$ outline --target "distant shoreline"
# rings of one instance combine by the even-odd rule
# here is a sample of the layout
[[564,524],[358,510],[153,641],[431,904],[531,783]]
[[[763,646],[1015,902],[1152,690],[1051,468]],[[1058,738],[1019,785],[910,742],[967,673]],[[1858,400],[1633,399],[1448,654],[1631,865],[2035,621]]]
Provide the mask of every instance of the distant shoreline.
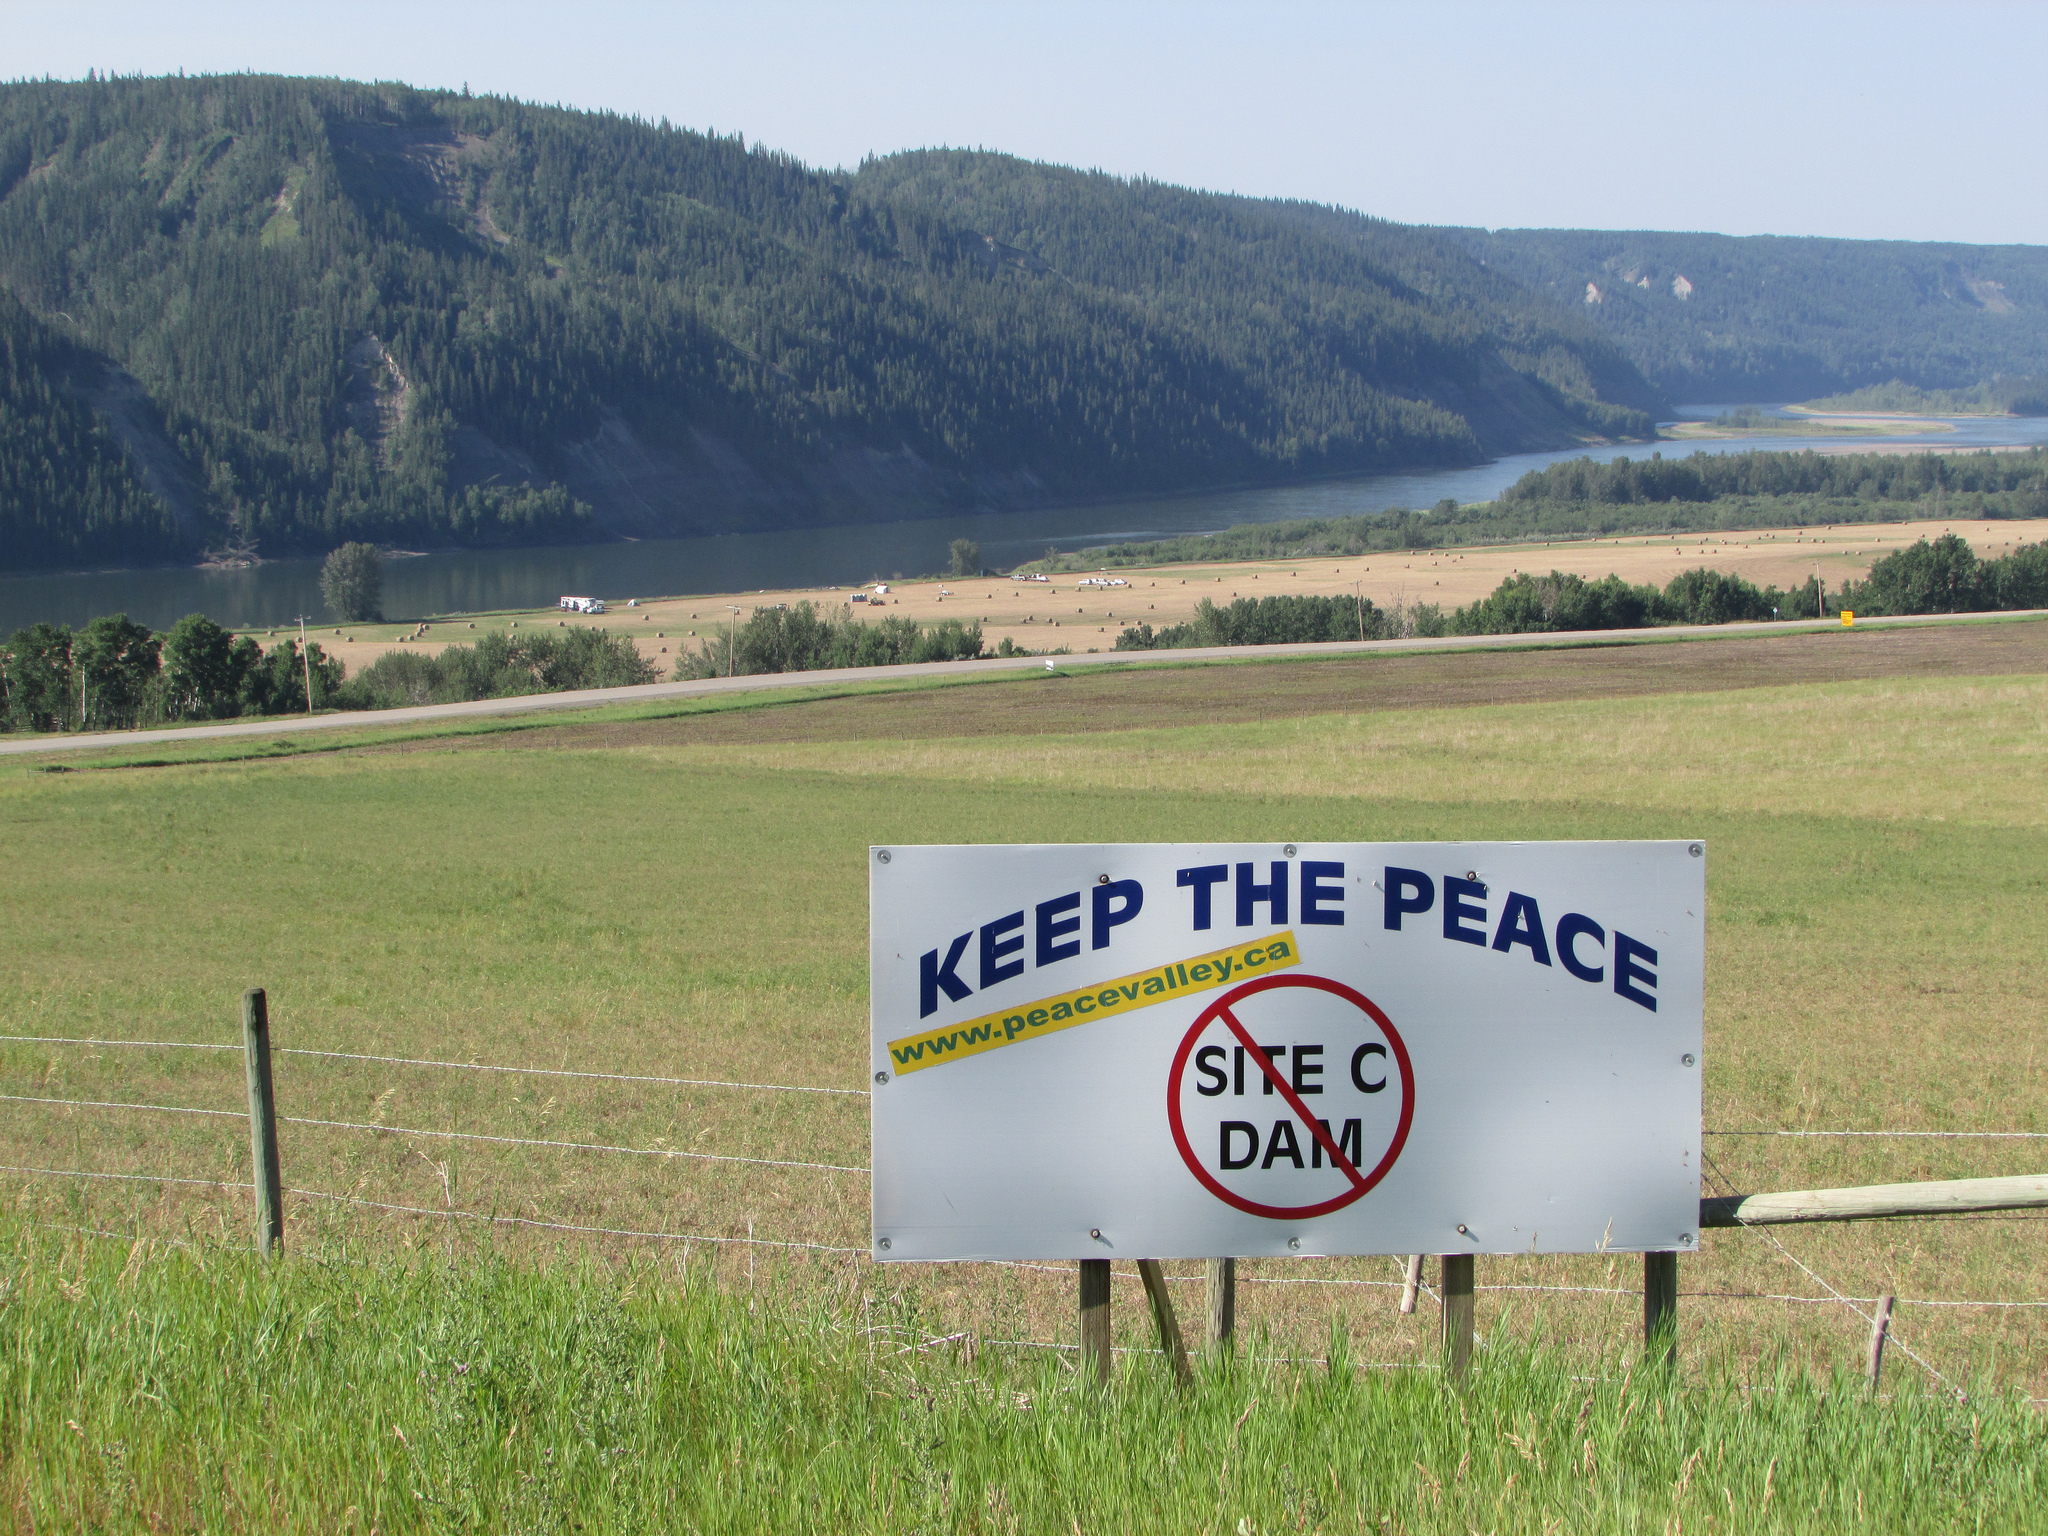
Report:
[[1718,440],[1739,437],[1816,437],[1848,434],[1874,437],[1920,435],[1931,431],[1954,432],[1954,426],[1929,419],[1909,420],[1901,413],[1806,413],[1799,407],[1786,408],[1802,411],[1803,419],[1790,421],[1778,419],[1750,420],[1725,425],[1719,420],[1680,421],[1662,429],[1671,441]]

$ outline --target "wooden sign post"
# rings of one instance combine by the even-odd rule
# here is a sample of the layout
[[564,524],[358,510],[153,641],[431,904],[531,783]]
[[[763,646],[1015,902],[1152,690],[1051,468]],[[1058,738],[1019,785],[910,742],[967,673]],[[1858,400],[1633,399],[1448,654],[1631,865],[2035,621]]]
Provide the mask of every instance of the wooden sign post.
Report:
[[1471,1254],[1443,1255],[1441,1295],[1442,1343],[1445,1372],[1455,1385],[1463,1386],[1469,1378],[1474,1329],[1475,1256]]
[[1644,1337],[1646,1360],[1669,1368],[1675,1366],[1677,1355],[1677,1318],[1678,1252],[1645,1252],[1644,1257]]
[[1167,1356],[1179,1387],[1184,1391],[1193,1388],[1193,1378],[1184,1341],[1159,1260],[1138,1260],[1138,1269],[1153,1310],[1162,1350]]
[[1205,1261],[1206,1283],[1206,1312],[1203,1346],[1211,1350],[1227,1349],[1234,1343],[1236,1266],[1236,1258],[1212,1258]]
[[1107,1383],[1112,1368],[1111,1264],[1109,1260],[1084,1259],[1079,1261],[1079,1294],[1080,1340],[1085,1370],[1091,1370],[1098,1382]]

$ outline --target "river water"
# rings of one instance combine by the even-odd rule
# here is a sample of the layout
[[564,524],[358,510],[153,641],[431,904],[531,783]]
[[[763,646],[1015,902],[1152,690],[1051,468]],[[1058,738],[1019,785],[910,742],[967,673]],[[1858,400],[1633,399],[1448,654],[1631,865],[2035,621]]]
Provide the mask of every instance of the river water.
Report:
[[[1598,460],[1651,455],[1912,445],[1947,451],[2048,443],[2048,418],[1948,417],[1911,436],[1788,437],[1763,435],[1657,445],[1634,444],[1515,455],[1473,467],[1359,477],[1294,485],[882,524],[553,548],[445,552],[385,561],[384,610],[392,620],[549,605],[564,592],[614,599],[833,585],[944,569],[953,538],[976,540],[986,564],[1002,569],[1057,547],[1065,551],[1116,541],[1209,532],[1240,524],[1428,507],[1445,497],[1469,503],[1492,498],[1532,469],[1587,455]],[[76,626],[97,615],[120,611],[158,630],[197,610],[233,628],[270,627],[322,614],[317,559],[271,561],[242,572],[175,568],[0,577],[0,635],[40,620]],[[1736,406],[1682,407],[1682,419],[1708,419]]]

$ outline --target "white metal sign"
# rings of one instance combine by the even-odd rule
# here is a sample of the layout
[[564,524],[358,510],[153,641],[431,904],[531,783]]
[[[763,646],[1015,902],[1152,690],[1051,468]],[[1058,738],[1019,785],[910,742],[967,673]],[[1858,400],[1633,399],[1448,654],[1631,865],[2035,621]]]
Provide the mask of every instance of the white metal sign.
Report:
[[1124,1258],[1330,1254],[1682,1250],[1697,1243],[1705,857],[1699,842],[1093,845],[900,847],[871,850],[871,1036],[874,1257],[884,1260]]

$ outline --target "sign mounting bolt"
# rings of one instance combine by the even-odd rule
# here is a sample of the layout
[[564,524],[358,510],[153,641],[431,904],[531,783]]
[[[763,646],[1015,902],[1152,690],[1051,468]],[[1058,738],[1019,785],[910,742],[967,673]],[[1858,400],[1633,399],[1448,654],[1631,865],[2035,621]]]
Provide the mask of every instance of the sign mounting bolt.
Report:
[[1291,843],[1284,845],[1283,850],[1284,856],[1291,859],[1297,855],[1297,846]]
[[1704,849],[1702,844],[1698,843],[1694,843],[1689,846],[1689,852],[1691,856],[1697,858],[1703,856]]
[[1466,1224],[1460,1223],[1455,1230],[1461,1235],[1469,1235],[1469,1230]]
[[879,1249],[886,1251],[892,1247],[891,1239],[887,1237],[880,1237],[877,1244]]
[[1290,1250],[1299,1251],[1302,1245],[1299,1237],[1289,1237],[1288,1244]]
[[874,1081],[879,1085],[886,1084],[889,1080],[889,1073],[885,1070],[879,1070],[874,1075]]
[[1110,882],[1109,874],[1105,873],[1098,876],[1098,884],[1107,886]]
[[1089,1235],[1092,1240],[1100,1240],[1102,1236],[1100,1228],[1091,1228]]
[[877,850],[876,856],[879,863],[888,864],[891,860],[891,854],[887,849]]
[[1696,1064],[1696,1058],[1692,1053],[1687,1053],[1682,1056],[1682,1064],[1688,1068]]

